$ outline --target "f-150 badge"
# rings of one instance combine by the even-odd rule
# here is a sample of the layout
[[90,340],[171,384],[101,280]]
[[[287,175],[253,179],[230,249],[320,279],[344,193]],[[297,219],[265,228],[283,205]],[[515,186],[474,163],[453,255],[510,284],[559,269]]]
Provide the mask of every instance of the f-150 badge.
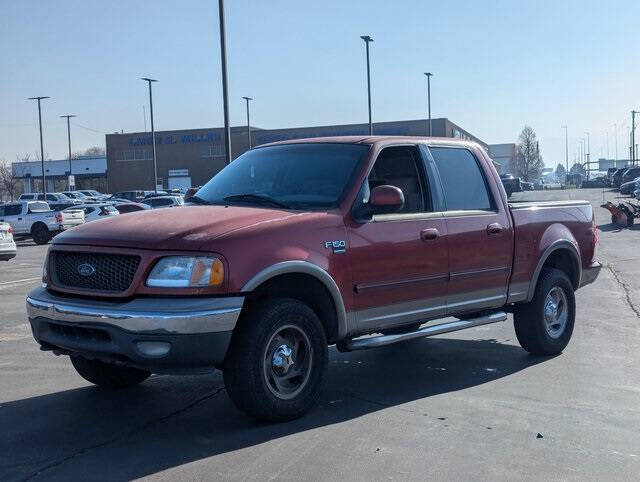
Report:
[[325,241],[325,248],[328,249],[332,249],[334,254],[340,254],[345,253],[346,249],[346,242],[343,240],[336,240],[334,241]]

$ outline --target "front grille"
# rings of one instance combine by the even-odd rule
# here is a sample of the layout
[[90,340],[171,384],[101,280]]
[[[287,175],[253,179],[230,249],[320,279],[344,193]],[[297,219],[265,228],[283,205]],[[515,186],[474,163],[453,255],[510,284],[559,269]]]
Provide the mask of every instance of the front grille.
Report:
[[140,263],[140,257],[133,255],[125,255],[82,253],[55,251],[51,253],[51,268],[54,284],[62,287],[75,288],[86,290],[113,292],[123,292],[129,288]]
[[107,331],[100,329],[75,326],[52,323],[46,323],[51,332],[59,336],[77,341],[111,342],[111,337]]

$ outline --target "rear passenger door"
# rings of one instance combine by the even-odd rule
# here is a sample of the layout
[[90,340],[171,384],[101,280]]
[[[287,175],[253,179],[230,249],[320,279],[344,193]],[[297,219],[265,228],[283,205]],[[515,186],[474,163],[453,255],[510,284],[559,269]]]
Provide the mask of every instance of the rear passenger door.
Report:
[[8,204],[3,207],[3,214],[0,218],[0,221],[4,221],[11,225],[13,229],[15,234],[19,234],[25,232],[25,224],[24,217],[22,214],[23,204]]
[[446,307],[448,268],[447,230],[443,213],[434,210],[430,179],[426,172],[422,156],[417,146],[387,146],[379,154],[362,189],[364,199],[368,200],[370,191],[378,185],[392,185],[401,189],[405,199],[404,207],[398,212],[391,214],[378,214],[367,220],[350,222],[347,226],[348,240],[348,254],[352,268],[354,309],[356,326],[351,330],[365,333],[392,326],[424,321],[444,314]]
[[484,163],[492,162],[487,158],[480,159],[481,153],[475,153],[465,147],[430,147],[429,151],[437,168],[443,190],[445,216],[448,234],[450,279],[447,303],[448,314],[452,315],[502,306],[506,300],[508,279],[511,271],[513,242],[513,234],[510,218],[504,207],[495,183],[490,183],[486,176]]

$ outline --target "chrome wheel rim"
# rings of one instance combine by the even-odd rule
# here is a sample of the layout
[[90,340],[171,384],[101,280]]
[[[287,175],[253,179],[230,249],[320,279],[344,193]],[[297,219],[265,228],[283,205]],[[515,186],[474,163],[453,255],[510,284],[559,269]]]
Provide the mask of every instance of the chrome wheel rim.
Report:
[[569,309],[566,294],[562,288],[557,286],[552,288],[545,299],[544,308],[544,319],[545,329],[550,338],[557,339],[564,333],[568,319],[568,311]]
[[294,398],[305,388],[310,376],[313,360],[310,341],[306,333],[300,328],[294,325],[286,325],[279,328],[271,337],[265,348],[263,359],[265,382],[271,393],[278,398],[286,400]]

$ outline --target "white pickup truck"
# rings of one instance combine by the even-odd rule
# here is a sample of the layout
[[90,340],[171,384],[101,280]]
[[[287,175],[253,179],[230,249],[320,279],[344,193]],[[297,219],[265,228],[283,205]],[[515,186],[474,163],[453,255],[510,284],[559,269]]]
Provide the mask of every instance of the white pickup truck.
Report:
[[48,204],[42,201],[31,201],[6,204],[0,207],[0,220],[10,224],[15,238],[31,237],[38,244],[45,244],[58,233],[75,226],[84,223],[84,211],[80,209],[69,209],[62,212],[52,211]]

